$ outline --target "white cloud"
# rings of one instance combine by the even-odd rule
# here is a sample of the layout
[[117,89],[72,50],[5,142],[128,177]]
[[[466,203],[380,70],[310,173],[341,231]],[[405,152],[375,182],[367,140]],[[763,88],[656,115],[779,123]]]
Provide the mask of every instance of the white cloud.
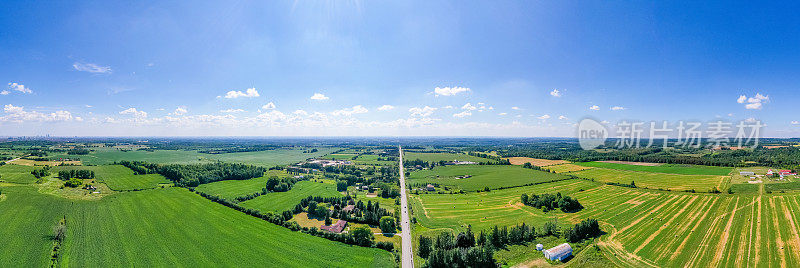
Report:
[[394,109],[395,107],[391,105],[383,105],[378,108],[379,111],[386,111]]
[[93,106],[91,105],[86,104],[85,107],[86,108],[93,108]]
[[368,111],[366,108],[361,105],[356,105],[349,109],[345,108],[346,109],[337,110],[331,113],[332,115],[337,116],[350,116],[354,114],[358,114],[367,113]]
[[24,108],[20,106],[15,106],[11,104],[4,105],[4,111],[7,115],[0,117],[0,121],[7,122],[15,122],[19,123],[31,121],[48,121],[46,122],[54,121],[70,121],[74,119],[70,112],[62,110],[57,111],[48,114],[35,111],[29,112],[24,110]]
[[769,96],[767,95],[763,95],[759,93],[758,93],[753,97],[748,98],[744,95],[740,95],[738,99],[737,98],[737,103],[744,104],[746,109],[750,109],[757,110],[762,109],[764,103],[768,103],[769,101]]
[[554,97],[560,97],[562,96],[561,92],[557,89],[552,89],[554,90],[550,92],[550,95]]
[[110,66],[100,66],[96,64],[90,63],[82,63],[76,62],[72,65],[75,70],[88,72],[93,73],[112,73],[112,70]]
[[588,108],[591,110],[598,110],[600,109],[599,106],[595,105],[591,106]]
[[275,109],[276,107],[276,105],[272,102],[270,102],[266,104],[261,107],[261,108],[266,110]]
[[244,112],[244,110],[242,109],[228,109],[224,110],[220,110],[220,112],[225,113],[235,113]]
[[327,100],[330,98],[320,93],[315,93],[309,98],[312,100]]
[[10,94],[10,91],[6,90],[2,90],[1,92],[0,90],[0,95],[6,95]]
[[[15,83],[8,83],[8,88],[12,90],[17,91],[22,93],[31,94],[33,93],[31,89],[28,88],[21,84]],[[9,93],[6,93],[2,95],[6,95]],[[6,92],[8,91],[3,91]]]
[[469,110],[465,110],[460,113],[453,114],[453,117],[462,118],[467,117],[472,115],[472,114]]
[[568,118],[566,117],[567,116],[561,115],[557,118],[560,120],[568,120]]
[[472,103],[467,103],[461,107],[461,109],[470,111],[475,110],[478,108],[472,105],[470,104]]
[[189,111],[186,108],[182,107],[177,107],[171,115],[178,116],[180,116],[185,114]]
[[254,88],[247,88],[245,92],[232,90],[227,92],[224,98],[228,98],[229,99],[242,97],[247,98],[259,97],[260,95],[256,89]]
[[754,123],[758,121],[758,120],[752,117],[745,119],[744,121],[748,123]]
[[521,110],[521,108],[515,106],[510,108],[513,110]]
[[426,117],[432,115],[433,112],[437,110],[437,108],[429,107],[430,106],[426,106],[422,108],[417,107],[413,107],[409,109],[409,112],[411,112],[411,117],[415,116]]
[[536,118],[539,118],[537,119],[545,120],[550,118],[550,115],[549,114],[545,114]]
[[797,125],[800,124],[800,122],[798,121],[791,121],[792,126],[793,125]]
[[504,116],[508,114],[506,112],[502,112],[497,115]]
[[135,108],[132,107],[125,110],[119,112],[119,114],[126,115],[126,114],[130,114],[137,118],[146,118],[147,116],[147,112],[143,111],[140,111]]
[[621,110],[625,110],[627,108],[619,106],[618,106],[614,106],[610,108],[610,110],[615,111]]
[[441,88],[437,86],[434,90],[435,97],[436,96],[453,96],[463,92],[465,92],[472,91],[468,88],[462,87],[445,87]]

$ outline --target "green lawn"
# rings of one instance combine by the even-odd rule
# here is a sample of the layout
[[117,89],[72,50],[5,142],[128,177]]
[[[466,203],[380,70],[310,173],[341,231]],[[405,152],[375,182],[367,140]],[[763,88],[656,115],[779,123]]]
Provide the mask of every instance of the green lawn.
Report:
[[[430,170],[423,170],[411,172],[407,182],[411,184],[420,184],[435,183],[441,185],[448,185],[468,191],[482,190],[486,187],[493,189],[503,187],[516,186],[563,179],[567,177],[563,175],[528,169],[519,166],[503,165],[450,165],[452,166],[436,167]],[[463,176],[470,175],[473,177],[461,179],[456,179],[457,176]]]
[[261,211],[276,211],[281,212],[293,208],[299,203],[301,199],[305,198],[311,195],[327,197],[335,197],[342,196],[336,189],[335,183],[331,180],[324,180],[323,182],[303,181],[297,182],[290,191],[284,192],[277,192],[269,193],[241,203],[242,206],[249,208],[257,209]]
[[724,176],[729,175],[734,168],[728,167],[705,166],[695,165],[663,164],[656,166],[647,166],[615,163],[595,162],[578,162],[573,164],[589,167],[605,168],[610,169],[634,171],[675,174],[690,175],[711,175]]
[[62,266],[86,267],[155,266],[194,266],[327,267],[394,267],[393,255],[383,250],[351,246],[291,231],[207,200],[182,188],[168,188],[116,194],[97,201],[70,200],[37,193],[32,186],[3,187],[3,195],[7,196],[0,204],[0,216],[3,220],[0,236],[4,239],[0,246],[0,265],[7,267],[49,267],[52,227],[60,217],[67,216],[67,238],[63,249]]
[[0,167],[0,180],[12,183],[26,184],[35,183],[36,179],[31,173],[36,167],[10,164],[6,164]]
[[460,161],[483,162],[488,162],[492,160],[484,158],[469,155],[461,153],[462,154],[446,153],[424,153],[408,152],[404,152],[404,160],[410,161],[418,159],[429,162],[450,161],[456,160]]
[[159,184],[172,183],[161,175],[157,174],[135,175],[133,171],[126,167],[119,165],[105,165],[103,166],[81,167],[77,167],[77,169],[90,169],[95,171],[96,178],[100,181],[105,183],[110,189],[118,191],[123,190],[131,190],[150,189],[158,187]]
[[227,199],[231,199],[261,191],[266,185],[268,178],[272,176],[276,176],[282,178],[291,176],[284,171],[276,170],[269,170],[264,176],[247,180],[229,180],[219,181],[201,185],[196,188],[196,190],[202,192],[213,195],[218,195]]

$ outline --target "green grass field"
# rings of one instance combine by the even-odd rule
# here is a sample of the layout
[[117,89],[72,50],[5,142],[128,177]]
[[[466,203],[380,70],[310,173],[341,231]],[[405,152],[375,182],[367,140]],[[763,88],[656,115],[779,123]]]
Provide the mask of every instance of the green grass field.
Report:
[[67,216],[67,235],[62,254],[62,266],[87,267],[142,266],[235,266],[336,267],[340,266],[361,267],[392,267],[394,263],[392,255],[382,250],[351,246],[291,231],[212,202],[181,188],[168,188],[116,194],[97,201],[70,200],[37,193],[34,187],[26,186],[3,187],[3,195],[7,196],[0,204],[0,218],[4,219],[0,234],[4,241],[0,245],[0,264],[7,267],[48,267],[53,225],[63,216]]
[[111,189],[116,191],[125,190],[131,190],[150,189],[158,187],[161,184],[167,184],[172,183],[161,175],[157,174],[135,175],[133,171],[126,167],[119,165],[102,165],[104,166],[76,167],[79,169],[89,169],[94,170],[97,180],[105,183]]
[[489,159],[472,156],[465,154],[441,153],[424,153],[408,152],[404,152],[404,159],[409,161],[418,159],[429,162],[450,161],[456,160],[460,161],[483,162],[487,162],[492,161]]
[[[434,183],[456,187],[468,191],[482,190],[486,187],[493,189],[504,187],[524,185],[528,184],[562,179],[567,178],[563,175],[527,169],[520,166],[500,165],[453,165],[451,166],[437,167],[430,170],[423,170],[411,172],[407,180],[408,183],[419,183],[421,184]],[[473,177],[462,179],[456,179],[455,176],[471,175]]]
[[97,165],[110,164],[116,161],[127,160],[145,161],[155,163],[178,164],[196,163],[206,161],[217,161],[244,163],[255,165],[269,166],[290,164],[310,158],[317,157],[326,154],[335,150],[335,148],[318,148],[319,151],[314,153],[303,153],[304,149],[282,149],[252,152],[217,154],[204,154],[194,151],[172,150],[156,150],[152,152],[139,150],[125,152],[110,148],[100,148],[88,155],[80,156],[82,162],[86,165]]
[[297,182],[288,192],[277,192],[269,193],[241,203],[244,207],[256,209],[263,211],[276,211],[281,212],[293,208],[299,203],[301,199],[305,198],[311,195],[327,197],[335,197],[342,196],[341,193],[337,192],[335,183],[331,180],[322,180],[322,182],[304,181]]
[[574,172],[569,174],[584,178],[594,179],[601,182],[609,182],[627,184],[634,182],[639,187],[645,187],[655,189],[675,190],[679,191],[686,190],[693,190],[701,192],[706,192],[715,187],[720,190],[726,189],[725,176],[707,175],[684,175],[620,170],[601,168],[595,168],[586,170]]
[[35,167],[10,164],[6,164],[0,167],[0,180],[12,183],[26,184],[35,183],[37,179],[30,172],[37,168]]
[[247,180],[229,180],[219,181],[201,185],[196,188],[197,191],[203,192],[208,194],[217,195],[227,199],[231,199],[261,191],[266,185],[267,180],[272,176],[276,176],[280,178],[290,177],[290,175],[284,171],[276,170],[269,170],[264,176]]
[[579,162],[573,164],[588,167],[590,167],[634,171],[657,173],[677,174],[686,175],[710,175],[725,176],[730,174],[733,168],[729,167],[704,166],[694,165],[663,164],[656,166],[647,166],[616,163],[596,162]]

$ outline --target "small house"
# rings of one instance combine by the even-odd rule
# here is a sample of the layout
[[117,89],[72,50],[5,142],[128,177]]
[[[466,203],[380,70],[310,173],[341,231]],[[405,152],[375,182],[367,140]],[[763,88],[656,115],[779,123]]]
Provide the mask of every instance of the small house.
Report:
[[567,243],[563,243],[555,247],[545,250],[543,250],[544,257],[550,260],[555,260],[562,261],[572,255],[572,250],[571,246]]
[[352,213],[353,209],[354,209],[354,205],[348,205],[342,209],[342,211],[348,213]]
[[347,224],[347,222],[343,220],[338,220],[335,224],[329,225],[331,226],[323,225],[320,228],[320,229],[331,232],[336,233],[340,233],[343,231]]
[[428,184],[426,188],[428,192],[429,191],[435,191],[435,187],[431,184]]

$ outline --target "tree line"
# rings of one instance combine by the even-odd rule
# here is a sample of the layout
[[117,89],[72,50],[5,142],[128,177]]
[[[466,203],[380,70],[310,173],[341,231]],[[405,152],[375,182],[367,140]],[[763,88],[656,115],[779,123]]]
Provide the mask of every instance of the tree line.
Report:
[[245,180],[263,176],[267,168],[257,166],[233,163],[218,162],[201,164],[157,164],[140,161],[130,161],[124,160],[114,163],[128,167],[137,174],[159,174],[176,183],[176,185],[184,187],[195,187],[202,184],[223,180]]
[[555,194],[551,194],[547,193],[539,195],[535,194],[530,195],[522,193],[521,198],[521,202],[526,205],[541,209],[546,212],[559,208],[564,212],[576,212],[584,208],[577,199],[570,196],[563,195],[559,192]]

